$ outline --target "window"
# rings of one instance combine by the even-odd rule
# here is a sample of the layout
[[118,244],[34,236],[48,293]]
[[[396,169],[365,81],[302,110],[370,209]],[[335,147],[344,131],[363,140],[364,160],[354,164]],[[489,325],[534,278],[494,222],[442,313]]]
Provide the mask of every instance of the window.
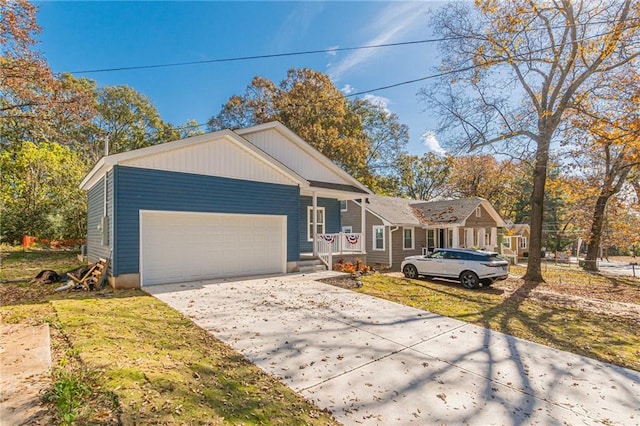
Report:
[[372,235],[373,239],[373,250],[385,250],[385,230],[384,226],[373,226],[373,231]]
[[345,233],[350,233],[354,232],[352,230],[352,226],[343,226],[342,228],[342,232]]
[[[316,207],[317,234],[325,234],[325,211],[324,207]],[[312,242],[313,238],[313,207],[308,205],[307,213],[308,211],[307,217],[308,227],[307,225],[308,236],[307,240]]]
[[434,229],[431,229],[427,230],[427,248],[429,251],[433,251],[436,247],[436,232]]
[[347,204],[347,200],[340,200],[340,211],[342,212],[346,212],[348,209]]
[[526,249],[528,241],[527,242],[527,237],[521,237],[520,240],[520,248]]
[[414,248],[414,228],[403,228],[403,249],[406,250],[413,250]]
[[511,246],[511,237],[505,237],[504,239],[503,237],[502,245],[507,248],[510,248]]
[[479,218],[480,216],[481,218],[481,207],[477,207],[475,211],[475,216]]

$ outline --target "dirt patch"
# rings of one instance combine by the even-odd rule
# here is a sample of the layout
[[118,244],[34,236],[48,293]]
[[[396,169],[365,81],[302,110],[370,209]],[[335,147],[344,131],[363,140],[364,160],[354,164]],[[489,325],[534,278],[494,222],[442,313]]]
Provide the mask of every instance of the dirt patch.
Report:
[[354,289],[362,287],[362,283],[359,277],[349,276],[340,276],[338,277],[334,277],[322,279],[317,280],[317,281],[332,285],[338,287],[346,289]]

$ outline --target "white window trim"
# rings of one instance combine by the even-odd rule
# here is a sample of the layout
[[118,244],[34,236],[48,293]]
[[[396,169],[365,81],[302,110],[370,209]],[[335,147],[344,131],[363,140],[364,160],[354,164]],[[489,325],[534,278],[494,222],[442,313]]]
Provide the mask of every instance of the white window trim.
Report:
[[[415,248],[415,231],[414,227],[403,227],[402,237],[403,243],[403,250],[414,250]],[[411,246],[409,247],[405,247],[405,230],[411,230]]]
[[526,249],[528,246],[528,242],[527,237],[521,237],[519,247],[523,249]]
[[475,215],[477,218],[481,217],[481,207],[478,206],[475,211]]
[[[347,212],[348,210],[348,200],[342,200],[340,202],[340,211],[343,212]],[[342,202],[344,201],[344,210],[342,207]]]
[[353,229],[351,225],[347,226],[342,226],[342,233],[353,233]]
[[[308,243],[313,241],[313,232],[310,233],[312,227],[313,221],[312,210],[313,212],[313,206],[308,206],[307,211],[307,232],[308,234],[307,239]],[[323,223],[319,222],[315,225],[317,225],[317,233],[322,234],[326,232],[326,213],[324,207],[317,207],[316,210],[324,212],[322,213]]]
[[[385,251],[386,249],[386,237],[385,226],[375,225],[372,228],[372,250],[377,251]],[[376,248],[376,230],[381,228],[382,232],[382,248]]]

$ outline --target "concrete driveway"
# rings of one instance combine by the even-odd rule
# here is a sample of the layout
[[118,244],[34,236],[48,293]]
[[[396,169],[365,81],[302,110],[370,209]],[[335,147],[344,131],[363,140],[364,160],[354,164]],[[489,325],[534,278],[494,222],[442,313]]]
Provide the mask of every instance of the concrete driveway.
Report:
[[329,273],[146,287],[146,291],[162,300],[241,353],[247,358],[319,406],[329,409],[339,421],[347,425],[451,424],[505,425],[534,424],[640,424],[640,373],[553,349],[459,321],[314,281]]

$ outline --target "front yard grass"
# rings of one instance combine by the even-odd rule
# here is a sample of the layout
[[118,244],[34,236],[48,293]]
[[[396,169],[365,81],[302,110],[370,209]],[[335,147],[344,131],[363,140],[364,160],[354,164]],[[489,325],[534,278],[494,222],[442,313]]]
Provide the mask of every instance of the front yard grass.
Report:
[[55,414],[57,424],[209,424],[336,424],[331,416],[307,401],[280,382],[267,375],[230,348],[160,301],[139,290],[124,291],[53,293],[52,288],[57,285],[43,286],[30,285],[25,282],[37,273],[24,259],[31,257],[39,259],[37,268],[50,269],[62,265],[58,272],[78,266],[74,253],[51,253],[51,263],[44,260],[50,255],[39,253],[30,255],[17,252],[4,252],[2,264],[5,276],[24,281],[0,284],[0,314],[3,323],[20,323],[39,324],[47,321],[52,327],[53,383],[46,397],[58,408]]
[[[363,286],[357,291],[464,321],[538,343],[640,371],[640,317],[633,318],[602,312],[593,312],[572,306],[562,299],[549,296],[559,291],[558,296],[567,295],[577,297],[587,296],[638,304],[640,300],[640,281],[626,278],[613,279],[576,270],[567,271],[551,268],[544,272],[547,283],[537,286],[526,283],[517,277],[524,275],[524,268],[514,267],[510,278],[491,287],[474,290],[466,290],[457,282],[441,280],[412,280],[397,276],[377,274],[362,277]],[[543,291],[545,297],[533,297],[536,291]]]

